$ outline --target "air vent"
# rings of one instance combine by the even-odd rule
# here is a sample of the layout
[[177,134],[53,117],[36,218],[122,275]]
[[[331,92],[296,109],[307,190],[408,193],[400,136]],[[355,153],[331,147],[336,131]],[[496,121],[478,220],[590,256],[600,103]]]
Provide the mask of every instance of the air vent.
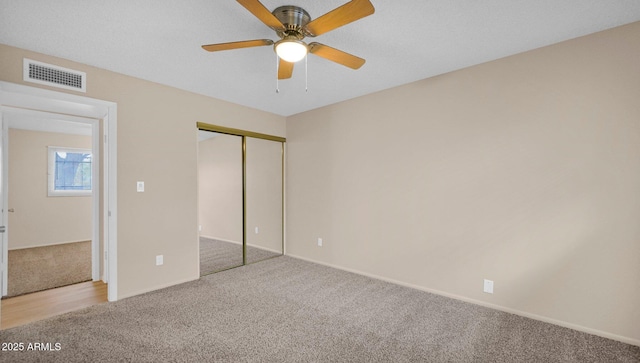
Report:
[[86,73],[57,66],[36,61],[24,58],[23,67],[23,77],[24,81],[55,87],[82,92],[86,92]]

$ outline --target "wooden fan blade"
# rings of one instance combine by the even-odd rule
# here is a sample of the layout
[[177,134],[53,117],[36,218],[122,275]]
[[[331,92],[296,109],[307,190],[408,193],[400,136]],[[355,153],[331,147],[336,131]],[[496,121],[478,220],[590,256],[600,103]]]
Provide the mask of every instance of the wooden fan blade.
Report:
[[369,0],[353,0],[313,20],[306,25],[305,29],[308,35],[314,37],[350,23],[365,17],[374,13],[375,9]]
[[282,59],[279,60],[278,73],[278,79],[287,79],[292,77],[293,67],[294,69],[294,63],[287,62]]
[[204,45],[201,47],[204,49],[211,52],[216,51],[229,50],[243,48],[262,46],[271,45],[275,42],[269,39],[259,39],[257,40],[252,40],[242,41],[223,43]]
[[315,42],[309,43],[309,52],[316,55],[329,60],[348,67],[354,69],[359,69],[366,61],[363,59],[358,57],[334,48]]
[[271,28],[275,30],[285,30],[284,26],[260,1],[256,0],[236,0],[266,25]]

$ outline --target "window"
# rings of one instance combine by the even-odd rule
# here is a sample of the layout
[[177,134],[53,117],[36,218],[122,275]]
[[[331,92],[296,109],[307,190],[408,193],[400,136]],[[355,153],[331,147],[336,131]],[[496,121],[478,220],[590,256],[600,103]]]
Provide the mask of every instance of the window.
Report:
[[49,147],[48,150],[48,196],[86,196],[91,195],[92,189],[92,157],[91,150],[56,147]]

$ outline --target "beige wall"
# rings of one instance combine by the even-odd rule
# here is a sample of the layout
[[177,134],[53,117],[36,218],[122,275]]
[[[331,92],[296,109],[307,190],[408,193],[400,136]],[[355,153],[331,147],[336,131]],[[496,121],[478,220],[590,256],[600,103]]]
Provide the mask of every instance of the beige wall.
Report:
[[[293,116],[287,119],[287,253],[484,304],[640,344],[640,86],[640,22],[621,27]],[[482,292],[484,278],[495,281],[495,294]],[[324,247],[317,247],[317,237],[324,238]]]
[[243,194],[242,137],[222,134],[218,134],[215,137],[199,142],[198,169],[199,179],[198,183],[199,193],[199,222],[202,227],[200,236],[242,244],[243,238]]
[[48,146],[56,146],[91,149],[91,137],[87,136],[9,129],[9,196],[8,206],[15,211],[8,214],[9,232],[9,250],[70,242],[87,241],[92,239],[92,196],[68,197],[48,197]]
[[[246,137],[247,199],[247,245],[275,252],[282,253],[282,167],[282,142]],[[254,232],[258,226],[258,234]]]
[[[116,102],[118,106],[117,165],[118,211],[118,299],[198,278],[197,146],[196,121],[285,137],[285,121],[283,117],[108,71],[0,44],[0,80],[37,87],[42,87],[22,81],[22,62],[24,57],[82,71],[87,73],[87,92],[84,96]],[[136,193],[136,181],[145,181],[145,193]],[[155,255],[164,255],[164,265],[155,267]],[[55,88],[49,89],[65,92]]]

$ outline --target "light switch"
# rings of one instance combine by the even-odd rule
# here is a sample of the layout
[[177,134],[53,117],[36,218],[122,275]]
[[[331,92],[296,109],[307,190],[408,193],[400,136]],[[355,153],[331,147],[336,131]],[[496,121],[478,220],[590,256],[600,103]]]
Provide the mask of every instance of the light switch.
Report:
[[156,265],[158,266],[163,265],[163,255],[157,255],[156,258]]
[[484,282],[483,291],[486,293],[494,294],[493,293],[494,282],[491,280],[484,279]]
[[137,192],[144,192],[144,181],[138,181],[137,184]]

